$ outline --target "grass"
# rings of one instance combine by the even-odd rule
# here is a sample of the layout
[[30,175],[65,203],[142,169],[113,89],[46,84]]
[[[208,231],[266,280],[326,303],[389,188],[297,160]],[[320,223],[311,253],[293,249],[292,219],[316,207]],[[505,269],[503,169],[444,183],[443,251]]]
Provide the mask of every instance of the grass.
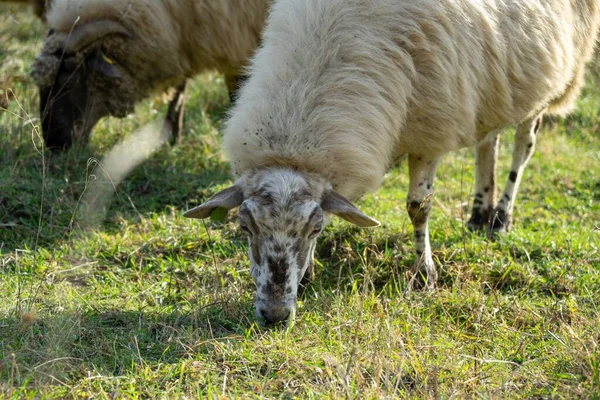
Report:
[[[235,224],[185,220],[180,214],[231,181],[219,150],[219,132],[228,102],[222,76],[207,73],[194,81],[188,101],[184,141],[178,147],[161,149],[126,177],[119,187],[102,225],[92,230],[78,229],[81,201],[94,164],[122,138],[165,113],[167,107],[159,98],[141,103],[133,115],[123,120],[106,119],[97,126],[88,146],[79,145],[62,156],[45,153],[39,140],[36,89],[26,74],[44,33],[42,24],[16,6],[1,5],[0,16],[0,89],[10,89],[0,116],[0,398],[131,398],[264,397],[299,398],[362,397],[600,398],[600,204],[600,94],[597,90],[597,73],[591,73],[577,109],[569,118],[547,120],[534,156],[525,173],[516,208],[514,231],[492,242],[465,229],[473,185],[472,149],[448,156],[438,171],[430,226],[434,256],[440,271],[439,287],[432,293],[405,293],[406,273],[413,261],[410,224],[404,208],[408,180],[406,164],[390,171],[381,189],[360,202],[361,208],[384,223],[378,230],[359,230],[337,220],[323,234],[318,246],[316,279],[301,293],[296,325],[290,330],[259,330],[253,322],[253,292],[243,236]],[[502,181],[507,178],[512,134],[504,135],[500,152]]]

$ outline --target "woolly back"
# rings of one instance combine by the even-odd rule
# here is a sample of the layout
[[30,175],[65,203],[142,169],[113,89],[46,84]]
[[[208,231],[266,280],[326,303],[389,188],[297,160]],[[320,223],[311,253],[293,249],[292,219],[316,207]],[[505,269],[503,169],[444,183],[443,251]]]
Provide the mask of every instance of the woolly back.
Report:
[[264,33],[264,43],[254,58],[250,69],[251,77],[241,91],[238,103],[232,110],[224,132],[224,150],[236,175],[267,166],[280,165],[316,173],[328,179],[335,190],[352,199],[378,187],[391,162],[402,153],[437,155],[475,145],[490,133],[521,121],[549,107],[551,111],[570,106],[580,87],[580,78],[596,39],[598,15],[598,0],[550,1],[522,0],[487,1],[471,0],[372,0],[280,0],[275,2]]
[[205,69],[214,68],[226,72],[239,70],[258,44],[259,36],[270,0],[63,0],[54,0],[47,16],[49,27],[58,32],[70,33],[75,25],[103,19],[120,22],[135,37],[125,44],[117,40],[108,44],[114,49],[117,58],[130,70],[141,74],[143,79],[164,83],[156,90],[176,83],[184,77],[190,77]]
[[166,31],[167,38],[173,34],[165,2],[160,0],[126,0],[122,1],[108,0],[53,0],[50,9],[47,14],[48,25],[54,30],[62,32],[69,32],[76,24],[80,25],[93,21],[106,19],[120,22],[127,28],[137,32],[136,39],[149,42],[166,39],[153,37],[149,35],[159,31]]
[[[317,173],[329,180],[335,190],[352,199],[378,187],[391,161],[411,93],[411,68],[409,56],[391,42],[385,33],[393,22],[385,11],[361,1],[302,1],[276,1],[264,32],[264,46],[259,49],[250,67],[251,77],[244,87],[227,123],[224,134],[224,151],[237,175],[250,169],[273,165],[290,166],[297,170]],[[366,25],[356,15],[369,17],[379,23]]]

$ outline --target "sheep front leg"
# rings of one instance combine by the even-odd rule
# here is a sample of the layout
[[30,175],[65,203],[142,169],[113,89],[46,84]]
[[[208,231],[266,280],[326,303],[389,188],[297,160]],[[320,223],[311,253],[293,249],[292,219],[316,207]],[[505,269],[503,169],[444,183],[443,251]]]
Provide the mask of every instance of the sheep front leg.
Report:
[[508,231],[511,225],[513,208],[520,181],[524,170],[534,151],[536,136],[542,123],[543,113],[536,117],[525,121],[518,125],[515,136],[515,140],[511,170],[502,196],[499,201],[495,209],[490,226],[491,234]]
[[436,157],[427,158],[422,156],[409,155],[409,174],[410,178],[409,189],[407,200],[407,210],[413,226],[413,232],[415,244],[415,263],[413,269],[413,274],[409,282],[409,288],[425,288],[430,290],[434,287],[437,280],[437,272],[432,257],[428,231],[428,219],[431,206],[431,197],[433,193],[433,181],[436,169],[440,159]]
[[476,149],[476,160],[475,193],[471,215],[466,227],[472,231],[480,230],[489,227],[490,219],[495,206],[496,188],[496,166],[499,135],[495,134],[479,144]]
[[167,114],[165,118],[165,128],[171,131],[170,141],[171,145],[174,145],[181,140],[183,127],[183,121],[187,89],[187,80],[175,88],[176,90],[169,104]]

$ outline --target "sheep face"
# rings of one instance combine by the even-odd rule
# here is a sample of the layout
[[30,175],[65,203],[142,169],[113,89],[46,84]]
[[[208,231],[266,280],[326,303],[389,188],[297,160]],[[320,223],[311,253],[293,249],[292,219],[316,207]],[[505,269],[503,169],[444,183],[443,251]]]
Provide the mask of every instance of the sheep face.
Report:
[[312,261],[317,238],[326,223],[323,210],[320,204],[318,193],[314,193],[302,179],[297,180],[274,186],[274,182],[263,182],[240,207],[238,218],[241,230],[247,235],[250,264],[250,272],[255,282],[257,290],[255,304],[255,315],[268,325],[283,321],[289,321],[295,313],[296,301],[299,284]]
[[42,50],[32,66],[31,75],[39,88],[40,100],[40,111],[44,138],[46,145],[52,148],[65,148],[70,146],[74,136],[86,137],[99,119],[107,115],[122,117],[133,110],[135,102],[135,85],[126,70],[106,56],[103,40],[110,36],[114,37],[113,44],[132,36],[120,24],[110,21],[97,21],[76,27],[71,34],[50,29]]
[[247,177],[243,177],[232,187],[225,190],[214,196],[205,203],[187,212],[185,216],[195,218],[205,218],[219,208],[229,209],[240,205],[238,219],[241,229],[248,236],[248,248],[250,263],[250,272],[256,284],[255,315],[267,325],[292,321],[295,314],[298,289],[302,279],[312,262],[317,238],[328,221],[328,213],[332,213],[360,226],[377,226],[378,222],[362,213],[350,202],[332,190],[328,182],[314,175],[300,173],[286,168],[273,168],[260,171]]
[[99,98],[91,98],[89,81],[92,77],[94,70],[100,70],[100,64],[108,63],[100,55],[96,54],[89,57],[82,63],[76,63],[74,59],[67,59],[60,64],[54,80],[50,85],[39,85],[40,103],[40,114],[42,118],[42,127],[45,144],[51,148],[66,148],[71,145],[73,137],[87,137],[99,119],[107,115],[109,111]]

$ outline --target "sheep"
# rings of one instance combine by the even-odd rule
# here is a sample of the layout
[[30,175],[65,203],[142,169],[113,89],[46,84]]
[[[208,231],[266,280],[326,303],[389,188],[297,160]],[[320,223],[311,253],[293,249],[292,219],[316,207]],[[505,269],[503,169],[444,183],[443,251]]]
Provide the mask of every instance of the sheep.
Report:
[[[379,186],[392,162],[407,153],[410,178],[406,206],[413,228],[415,260],[408,288],[433,289],[437,276],[429,239],[428,224],[436,168],[445,153],[478,145],[477,190],[484,193],[492,178],[483,174],[493,164],[497,132],[517,123],[514,170],[510,180],[515,187],[532,148],[542,113],[567,113],[582,86],[585,65],[592,55],[600,19],[600,3],[596,0],[549,0],[542,2],[534,0],[420,0],[276,0],[273,5],[263,33],[263,42],[249,65],[250,74],[224,127],[223,148],[236,178],[234,184],[183,214],[191,218],[205,218],[239,206],[238,223],[248,237],[250,272],[256,284],[255,315],[266,324],[294,321],[298,284],[311,266],[316,239],[333,214],[360,227],[376,227],[380,222],[360,211],[352,202]],[[497,205],[498,214],[510,211],[510,198]],[[491,207],[493,201],[488,198],[481,203]]]
[[172,87],[177,87],[166,118],[167,128],[173,132],[173,142],[180,137],[187,79],[209,69],[216,69],[224,74],[231,96],[234,92],[246,61],[258,44],[262,27],[270,0],[224,0],[220,1],[200,0],[127,0],[53,0],[47,15],[49,30],[42,49],[34,62],[31,74],[40,91],[40,111],[45,142],[48,147],[62,149],[70,146],[74,135],[86,137],[99,119],[107,115],[122,117],[132,112],[135,104],[152,93]]
[[17,3],[27,3],[31,6],[34,13],[37,17],[43,20],[44,18],[45,11],[47,7],[47,0],[0,0],[0,2]]

